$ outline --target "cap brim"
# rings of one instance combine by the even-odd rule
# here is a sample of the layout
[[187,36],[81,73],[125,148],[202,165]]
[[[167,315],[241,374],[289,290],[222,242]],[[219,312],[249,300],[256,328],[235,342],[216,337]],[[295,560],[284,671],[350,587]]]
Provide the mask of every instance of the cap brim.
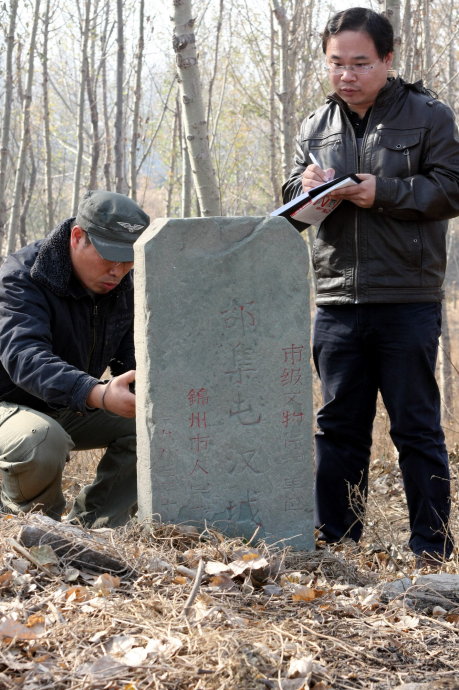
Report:
[[106,260],[116,262],[134,262],[134,255],[133,244],[129,242],[122,242],[106,241],[98,236],[88,231],[91,242],[99,254]]

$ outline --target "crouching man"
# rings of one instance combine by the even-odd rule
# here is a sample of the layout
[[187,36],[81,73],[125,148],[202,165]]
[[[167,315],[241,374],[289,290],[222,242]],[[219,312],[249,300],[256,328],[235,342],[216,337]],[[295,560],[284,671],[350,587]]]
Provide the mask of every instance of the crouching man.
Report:
[[[134,201],[121,194],[104,191],[90,191],[81,200],[76,217],[65,220],[46,238],[32,243],[7,257],[0,270],[0,469],[2,477],[1,500],[4,510],[13,513],[39,510],[59,521],[65,508],[62,486],[62,473],[71,450],[106,449],[98,465],[96,477],[76,498],[70,515],[89,527],[124,525],[135,511],[137,498],[136,469],[135,396],[129,388],[135,377],[133,333],[133,244],[149,224],[149,217]],[[108,367],[112,376],[107,382],[100,379]]]

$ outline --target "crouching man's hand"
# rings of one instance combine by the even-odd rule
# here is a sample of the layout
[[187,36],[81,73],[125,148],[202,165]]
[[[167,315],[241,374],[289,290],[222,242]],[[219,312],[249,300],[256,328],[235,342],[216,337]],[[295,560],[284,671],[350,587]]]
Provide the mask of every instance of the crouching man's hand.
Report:
[[129,386],[135,381],[135,370],[131,370],[123,374],[112,378],[108,383],[102,384],[98,384],[90,391],[86,402],[88,407],[103,409],[126,418],[130,418],[135,417],[135,394],[132,393]]

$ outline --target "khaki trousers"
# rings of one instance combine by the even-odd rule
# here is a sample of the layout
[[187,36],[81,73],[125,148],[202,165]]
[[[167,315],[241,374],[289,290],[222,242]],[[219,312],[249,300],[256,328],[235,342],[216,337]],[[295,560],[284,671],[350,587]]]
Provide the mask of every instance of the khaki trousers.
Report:
[[69,517],[77,519],[87,527],[118,526],[125,524],[137,509],[136,461],[136,438],[135,419],[127,419],[102,410],[95,410],[83,416],[67,409],[50,416],[27,407],[0,401],[0,469],[2,484],[0,497],[5,509],[13,513],[41,510],[52,518],[59,520],[65,508],[65,501],[62,489],[62,473],[71,451],[107,448],[98,465],[95,480],[83,489],[77,497]]

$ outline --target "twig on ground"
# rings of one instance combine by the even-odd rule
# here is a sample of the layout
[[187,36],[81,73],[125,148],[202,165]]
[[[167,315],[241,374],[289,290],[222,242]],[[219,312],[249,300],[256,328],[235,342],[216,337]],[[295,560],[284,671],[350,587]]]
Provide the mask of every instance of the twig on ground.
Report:
[[200,588],[203,573],[204,569],[204,562],[201,558],[198,565],[194,582],[190,593],[184,607],[183,614],[186,618],[188,618],[191,608]]
[[23,557],[48,575],[55,576],[55,574],[48,568],[44,565],[39,562],[28,550],[20,545],[16,540],[12,538],[8,538],[7,541],[17,553]]

